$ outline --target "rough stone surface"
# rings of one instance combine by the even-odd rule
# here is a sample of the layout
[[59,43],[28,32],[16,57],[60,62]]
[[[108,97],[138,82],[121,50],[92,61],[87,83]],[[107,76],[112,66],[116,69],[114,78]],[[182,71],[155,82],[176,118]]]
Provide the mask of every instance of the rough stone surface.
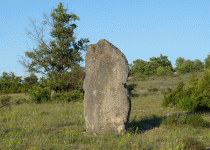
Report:
[[97,134],[110,133],[117,132],[121,134],[124,134],[128,128],[129,117],[131,110],[131,102],[128,89],[126,83],[128,76],[128,62],[124,54],[118,49],[113,45],[106,40],[102,39],[96,44],[92,45],[92,44],[87,47],[86,60],[86,76],[85,76],[83,88],[85,92],[84,95],[84,101],[83,101],[85,121],[86,125],[86,134]]

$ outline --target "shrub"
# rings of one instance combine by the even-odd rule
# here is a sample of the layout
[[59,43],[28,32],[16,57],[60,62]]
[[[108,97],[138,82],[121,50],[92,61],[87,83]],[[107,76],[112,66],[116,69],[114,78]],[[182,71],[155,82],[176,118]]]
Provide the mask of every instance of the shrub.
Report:
[[199,102],[197,99],[197,98],[194,93],[189,93],[193,95],[190,96],[186,95],[183,94],[183,97],[179,99],[179,102],[177,104],[177,108],[179,109],[191,111],[195,111],[198,106]]
[[60,93],[54,93],[52,99],[52,100],[57,102],[60,101],[64,101],[66,98],[65,94],[62,92]]
[[168,107],[171,102],[174,106],[177,102],[178,104],[179,97],[182,96],[183,89],[184,83],[182,82],[180,82],[177,87],[172,93],[167,96],[166,97],[167,93],[164,93],[164,99],[162,103],[162,107]]
[[151,88],[147,90],[150,92],[157,92],[159,90],[156,88]]
[[71,91],[70,93],[65,94],[63,90],[61,93],[54,93],[53,98],[52,96],[52,100],[57,102],[58,101],[68,101],[66,102],[74,101],[76,101],[74,102],[79,101],[84,99],[83,93],[79,92],[81,91],[73,90],[75,91]]
[[10,102],[11,96],[3,96],[2,95],[1,100],[2,107],[5,106],[10,106]]
[[31,98],[32,102],[38,103],[45,102],[50,100],[50,94],[48,90],[45,88],[40,87],[42,86],[37,86],[35,90],[35,86],[31,89],[33,90],[29,90],[28,93],[33,96],[32,100]]
[[82,91],[83,89],[83,81],[85,76],[85,72],[83,67],[81,67],[77,64],[73,68],[72,67],[70,72],[65,71],[63,75],[62,76],[57,72],[49,72],[51,73],[47,75],[48,77],[47,81],[46,82],[47,87],[51,87],[49,88],[57,92],[57,91],[61,91],[64,90],[68,92],[75,90],[79,90]]
[[67,95],[68,99],[68,101],[79,101],[84,99],[84,97],[82,93],[76,90],[72,91]]
[[18,98],[20,99],[16,100],[15,104],[17,105],[22,104],[28,101],[24,98]]
[[140,73],[135,73],[133,76],[133,77],[136,81],[137,79],[141,81],[145,81],[145,77],[146,77],[144,74]]
[[132,62],[134,63],[129,65],[130,67],[131,68],[129,73],[131,74],[129,75],[133,77],[134,74],[138,73],[142,73],[143,74],[144,73],[146,64],[150,63],[148,62],[147,62],[141,59],[138,59]]
[[167,96],[164,93],[164,100],[162,104],[163,107],[169,107],[167,106],[171,103],[173,103],[173,105],[177,105],[178,109],[187,110],[187,111],[191,111],[200,110],[197,108],[203,108],[206,106],[210,107],[210,91],[209,87],[210,83],[210,71],[206,72],[205,70],[204,75],[198,83],[198,78],[195,78],[196,74],[196,73],[191,76],[190,85],[189,87],[183,88],[185,84],[182,82],[180,82],[176,89],[172,93]]
[[164,67],[161,66],[156,69],[157,73],[157,76],[167,76],[172,74],[173,73],[168,66]]

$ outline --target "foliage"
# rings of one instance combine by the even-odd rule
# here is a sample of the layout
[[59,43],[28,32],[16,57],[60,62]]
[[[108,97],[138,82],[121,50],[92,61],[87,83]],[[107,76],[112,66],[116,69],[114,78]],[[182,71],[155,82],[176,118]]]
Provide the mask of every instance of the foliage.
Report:
[[157,76],[164,76],[171,75],[173,73],[168,66],[163,67],[161,66],[156,69],[157,73]]
[[191,62],[193,63],[192,68],[192,69],[196,71],[198,70],[199,71],[203,70],[205,65],[203,65],[205,64],[198,59],[194,59],[196,60]]
[[83,100],[84,98],[83,94],[79,91],[75,90],[73,91],[72,91],[69,93],[65,94],[64,91],[63,91],[59,93],[54,93],[53,98],[52,96],[52,100],[57,102],[60,101],[65,101],[67,102],[74,101],[74,102]]
[[158,67],[163,67],[166,71],[170,72],[174,71],[171,63],[167,58],[167,56],[162,56],[162,54],[160,54],[160,57],[154,57],[150,58],[150,62],[147,62],[141,59],[137,59],[137,60],[132,62],[135,64],[130,64],[130,75],[132,76],[136,76],[138,78],[154,76],[158,75],[157,74],[157,70],[159,75],[164,74],[165,71],[161,71],[164,70]]
[[20,99],[16,100],[15,104],[18,105],[28,102],[25,98],[18,98]]
[[52,98],[52,102],[53,101],[55,102],[62,101],[66,100],[67,101],[66,97],[63,91],[60,93],[54,93]]
[[[51,13],[52,21],[51,23],[45,14],[46,19],[42,25],[51,25],[52,29],[50,33],[51,37],[53,38],[48,45],[44,41],[42,36],[40,37],[34,24],[34,28],[38,35],[38,41],[40,44],[37,49],[34,49],[34,52],[25,52],[25,55],[33,60],[31,64],[25,65],[27,64],[22,63],[28,70],[28,72],[42,73],[47,75],[51,78],[48,78],[49,81],[45,82],[45,86],[47,86],[46,83],[48,83],[50,88],[56,90],[66,89],[68,87],[68,83],[65,82],[65,73],[70,69],[74,68],[79,62],[83,60],[81,56],[80,50],[86,51],[87,47],[88,39],[82,39],[76,43],[75,40],[76,38],[73,36],[74,32],[73,30],[77,28],[76,24],[69,24],[70,21],[74,20],[80,20],[80,18],[74,14],[67,14],[67,9],[64,9],[62,3],[59,3],[57,9],[53,9],[53,12]],[[44,72],[40,71],[42,67],[46,70]],[[82,45],[86,43],[85,47]],[[30,31],[29,34],[32,35]],[[33,67],[38,66],[35,68]],[[70,47],[73,46],[73,48]]]
[[177,58],[176,62],[176,66],[178,66],[174,69],[177,71],[183,74],[184,73],[188,73],[194,71],[200,71],[204,69],[204,65],[201,61],[197,59],[194,61],[188,60],[190,59],[186,60],[184,58],[178,57],[180,58]]
[[52,89],[56,91],[56,92],[59,91],[66,90],[64,91],[69,92],[73,90],[78,90],[82,92],[83,90],[83,82],[85,75],[84,68],[79,66],[80,65],[75,65],[75,66],[70,73],[66,71],[63,77],[61,77],[57,74],[54,71],[54,76],[53,73],[47,76],[48,78],[48,86]]
[[133,73],[133,78],[136,79],[141,79],[139,80],[144,81],[146,76],[147,75],[145,75],[142,73],[135,73],[134,75]]
[[210,55],[207,55],[207,58],[204,59],[205,65],[204,67],[206,68],[210,68]]
[[145,70],[144,73],[147,77],[156,76],[157,75],[157,71],[156,70],[158,67],[158,63],[156,62],[150,62],[145,66]]
[[136,59],[138,60],[133,61],[133,64],[130,64],[130,76],[132,76],[137,73],[142,73],[142,75],[145,70],[145,67],[148,62],[145,61],[141,59]]
[[210,72],[205,71],[204,74],[204,75],[200,80],[199,82],[197,78],[195,78],[197,73],[192,74],[189,87],[183,88],[185,84],[182,82],[180,82],[176,89],[170,94],[167,97],[165,93],[164,96],[164,100],[162,104],[163,107],[168,107],[169,103],[172,103],[173,105],[177,105],[177,108],[180,109],[190,111],[194,111],[208,107],[210,108],[210,90],[209,86],[210,82]]
[[31,73],[29,77],[25,77],[24,79],[24,83],[22,85],[23,89],[22,87],[22,92],[23,92],[27,91],[30,87],[38,81],[38,79],[35,75],[34,73]]
[[32,102],[39,103],[48,101],[52,100],[50,98],[50,94],[48,90],[49,89],[44,88],[41,86],[36,86],[36,88],[34,88],[35,86],[33,88],[33,89],[28,91],[28,92],[32,97],[33,95]]
[[153,62],[157,62],[158,66],[166,67],[167,65],[169,68],[169,70],[174,71],[172,66],[171,61],[169,61],[167,56],[162,56],[162,54],[160,54],[160,57],[154,57],[150,58],[150,61]]
[[2,107],[5,106],[10,106],[10,102],[11,96],[3,96],[2,95],[1,100]]
[[31,85],[36,83],[38,80],[38,79],[35,75],[34,73],[31,73],[29,77],[25,77],[24,80],[25,84],[26,83],[32,84]]
[[68,99],[68,101],[80,101],[84,99],[84,97],[81,93],[81,92],[75,90],[73,91],[72,91],[67,95]]
[[7,90],[7,93],[20,93],[22,88],[21,89],[21,84],[22,80],[20,79],[23,77],[16,77],[12,71],[10,74],[9,74],[5,72],[2,73],[2,75],[4,76],[0,77],[0,89],[2,93],[5,93]]

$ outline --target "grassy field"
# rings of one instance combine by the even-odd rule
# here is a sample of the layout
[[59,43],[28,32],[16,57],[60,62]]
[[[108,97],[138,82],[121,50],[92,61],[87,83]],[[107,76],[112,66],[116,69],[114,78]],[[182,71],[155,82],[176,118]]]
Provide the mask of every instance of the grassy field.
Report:
[[[179,82],[183,81],[187,86],[192,74],[187,74],[174,77],[153,77],[149,78],[144,81],[129,79],[127,84],[136,84],[136,86],[132,92],[132,98],[131,96],[132,106],[129,124],[131,126],[127,134],[123,135],[115,134],[103,136],[101,135],[89,136],[85,135],[85,127],[84,110],[82,101],[78,102],[62,103],[51,103],[35,104],[31,103],[15,104],[18,98],[23,98],[30,99],[30,95],[20,94],[10,94],[11,98],[11,103],[10,107],[4,107],[0,108],[0,149],[5,150],[9,149],[13,150],[17,149],[32,150],[36,150],[87,149],[93,150],[94,149],[133,149],[148,150],[150,149],[159,150],[206,149],[210,148],[210,130],[209,126],[205,127],[197,126],[199,127],[192,126],[191,122],[201,119],[210,122],[210,112],[204,113],[200,116],[195,114],[188,114],[187,116],[193,117],[186,124],[181,122],[186,115],[187,112],[178,110],[174,107],[162,108],[161,104],[163,100],[163,92],[167,90],[168,88],[175,89]],[[202,78],[203,72],[198,73],[198,77]],[[155,92],[151,92],[150,90],[155,88],[159,89]],[[202,144],[205,148],[201,148]]]

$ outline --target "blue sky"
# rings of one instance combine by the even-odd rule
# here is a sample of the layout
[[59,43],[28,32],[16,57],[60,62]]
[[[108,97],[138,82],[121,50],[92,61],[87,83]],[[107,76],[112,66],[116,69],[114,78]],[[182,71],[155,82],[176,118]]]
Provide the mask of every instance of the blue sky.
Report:
[[[130,64],[137,59],[142,59],[148,62],[150,57],[160,57],[160,54],[167,56],[172,63],[173,67],[175,67],[175,60],[179,57],[192,60],[198,59],[204,62],[204,59],[209,55],[210,49],[210,0],[204,0],[138,0],[108,0],[104,1],[100,0],[78,0],[74,1],[60,0],[38,0],[34,1],[24,0],[0,0],[0,15],[1,19],[0,28],[0,75],[1,77],[3,72],[14,72],[16,76],[22,76],[23,78],[30,75],[22,65],[18,62],[23,60],[20,56],[30,62],[33,61],[25,56],[24,51],[31,51],[35,48],[37,48],[37,43],[28,37],[25,28],[33,33],[35,33],[29,17],[37,20],[36,25],[41,27],[41,23],[45,20],[43,16],[44,12],[50,15],[54,7],[55,9],[61,1],[67,9],[69,14],[73,13],[80,17],[80,21],[71,22],[79,26],[74,30],[77,38],[76,42],[82,38],[89,38],[90,42],[87,44],[95,44],[101,39],[106,39],[123,52]],[[44,28],[46,28],[45,36],[45,41],[50,40],[49,31],[46,25]],[[35,75],[39,78],[44,75],[36,73]],[[82,50],[82,55],[85,60],[85,54]],[[85,67],[85,61],[80,65]]]

